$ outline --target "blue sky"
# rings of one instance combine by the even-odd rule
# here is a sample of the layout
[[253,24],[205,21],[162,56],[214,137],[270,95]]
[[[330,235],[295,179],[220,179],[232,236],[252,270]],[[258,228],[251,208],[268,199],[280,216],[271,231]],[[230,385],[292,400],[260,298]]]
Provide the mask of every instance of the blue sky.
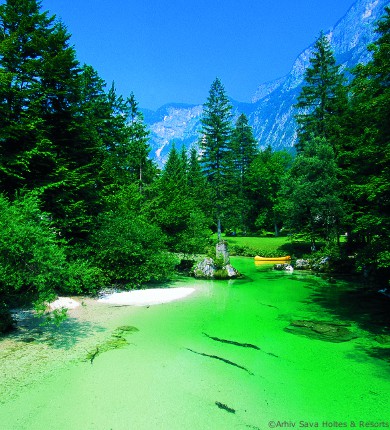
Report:
[[133,91],[141,107],[155,109],[168,102],[187,103],[205,103],[212,80],[217,76],[222,80],[228,96],[240,101],[249,102],[258,85],[285,75],[289,72],[294,61],[301,51],[315,41],[321,30],[328,31],[348,10],[355,0],[114,0],[42,0],[43,10],[48,10],[63,21],[72,35],[71,43],[75,46],[79,61],[93,66],[109,85],[114,80],[118,93],[126,97]]

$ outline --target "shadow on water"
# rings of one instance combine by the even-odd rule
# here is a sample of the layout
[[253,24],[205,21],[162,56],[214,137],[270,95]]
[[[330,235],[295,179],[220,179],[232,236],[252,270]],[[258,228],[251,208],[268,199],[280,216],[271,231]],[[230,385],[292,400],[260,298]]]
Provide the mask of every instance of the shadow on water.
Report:
[[372,357],[390,362],[390,299],[373,288],[361,283],[343,281],[339,280],[334,283],[330,283],[318,277],[317,287],[313,288],[309,298],[303,300],[303,303],[310,305],[316,304],[326,311],[335,320],[348,323],[351,322],[355,323],[357,327],[367,333],[362,340],[367,344],[361,345],[355,345],[359,350]]
[[71,348],[80,340],[91,336],[99,332],[105,331],[105,328],[89,322],[82,321],[69,317],[58,326],[45,322],[44,318],[38,317],[31,313],[26,312],[22,320],[18,322],[16,331],[10,333],[7,337],[22,343],[37,343],[46,344],[51,347],[57,349],[62,349],[67,350]]
[[357,323],[360,328],[376,335],[388,333],[390,328],[390,299],[379,293],[362,285],[355,284],[347,285],[343,282],[336,282],[338,283],[325,285],[313,291],[309,299],[304,302],[309,303],[316,303],[340,320],[353,321]]

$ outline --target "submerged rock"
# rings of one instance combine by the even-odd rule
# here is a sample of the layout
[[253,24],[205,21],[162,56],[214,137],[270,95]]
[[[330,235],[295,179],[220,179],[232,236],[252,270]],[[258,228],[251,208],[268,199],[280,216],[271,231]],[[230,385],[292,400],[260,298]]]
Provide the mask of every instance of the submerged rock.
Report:
[[307,336],[309,338],[327,341],[336,343],[349,341],[358,337],[348,329],[344,324],[331,322],[308,320],[297,320],[291,322],[289,326],[285,328],[285,331],[295,334]]
[[376,342],[380,343],[382,345],[390,346],[390,335],[384,334],[380,334],[375,337]]

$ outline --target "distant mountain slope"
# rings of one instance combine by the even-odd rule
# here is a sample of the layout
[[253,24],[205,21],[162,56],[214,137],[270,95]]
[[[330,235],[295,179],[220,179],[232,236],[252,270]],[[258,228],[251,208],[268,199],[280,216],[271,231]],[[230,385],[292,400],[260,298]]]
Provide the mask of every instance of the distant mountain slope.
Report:
[[[251,103],[241,103],[231,100],[236,114],[246,113],[260,147],[270,145],[275,149],[291,148],[296,142],[296,124],[294,119],[295,111],[293,107],[300,92],[304,79],[304,72],[308,65],[314,45],[314,40],[312,45],[304,50],[297,58],[289,74],[281,78],[260,85],[255,93]],[[347,13],[333,28],[328,34],[329,39],[337,61],[346,71],[359,63],[366,63],[370,57],[366,46],[375,40],[375,23],[384,13],[384,8],[390,5],[390,0],[357,0]],[[162,164],[171,146],[174,141],[177,147],[184,145],[188,147],[197,143],[199,137],[200,119],[202,112],[202,105],[167,104],[156,111],[143,110],[145,121],[149,126],[151,134],[152,157]]]

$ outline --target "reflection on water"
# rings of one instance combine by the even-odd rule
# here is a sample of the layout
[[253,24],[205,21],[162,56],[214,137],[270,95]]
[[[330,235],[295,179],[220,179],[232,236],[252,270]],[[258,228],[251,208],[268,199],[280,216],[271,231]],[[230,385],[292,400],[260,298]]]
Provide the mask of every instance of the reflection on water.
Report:
[[[295,422],[297,428],[301,420],[313,422],[359,420],[373,421],[388,420],[388,366],[389,350],[385,335],[388,331],[388,301],[345,282],[330,284],[325,280],[307,274],[274,272],[271,265],[255,265],[252,259],[232,258],[233,264],[246,278],[237,280],[216,282],[181,278],[175,285],[195,287],[196,293],[184,300],[147,308],[129,308],[127,314],[122,316],[121,324],[138,327],[139,331],[132,339],[131,345],[96,356],[93,362],[73,362],[56,370],[49,377],[21,390],[18,396],[0,406],[0,414],[7,429],[41,429],[43,422],[52,422],[55,415],[55,429],[190,429],[268,428],[269,421]],[[324,321],[348,327],[355,339],[336,343],[284,331],[295,320],[306,321]],[[84,328],[80,327],[81,338],[76,336],[77,344],[81,343]],[[318,325],[315,330],[328,330],[327,325]]]

